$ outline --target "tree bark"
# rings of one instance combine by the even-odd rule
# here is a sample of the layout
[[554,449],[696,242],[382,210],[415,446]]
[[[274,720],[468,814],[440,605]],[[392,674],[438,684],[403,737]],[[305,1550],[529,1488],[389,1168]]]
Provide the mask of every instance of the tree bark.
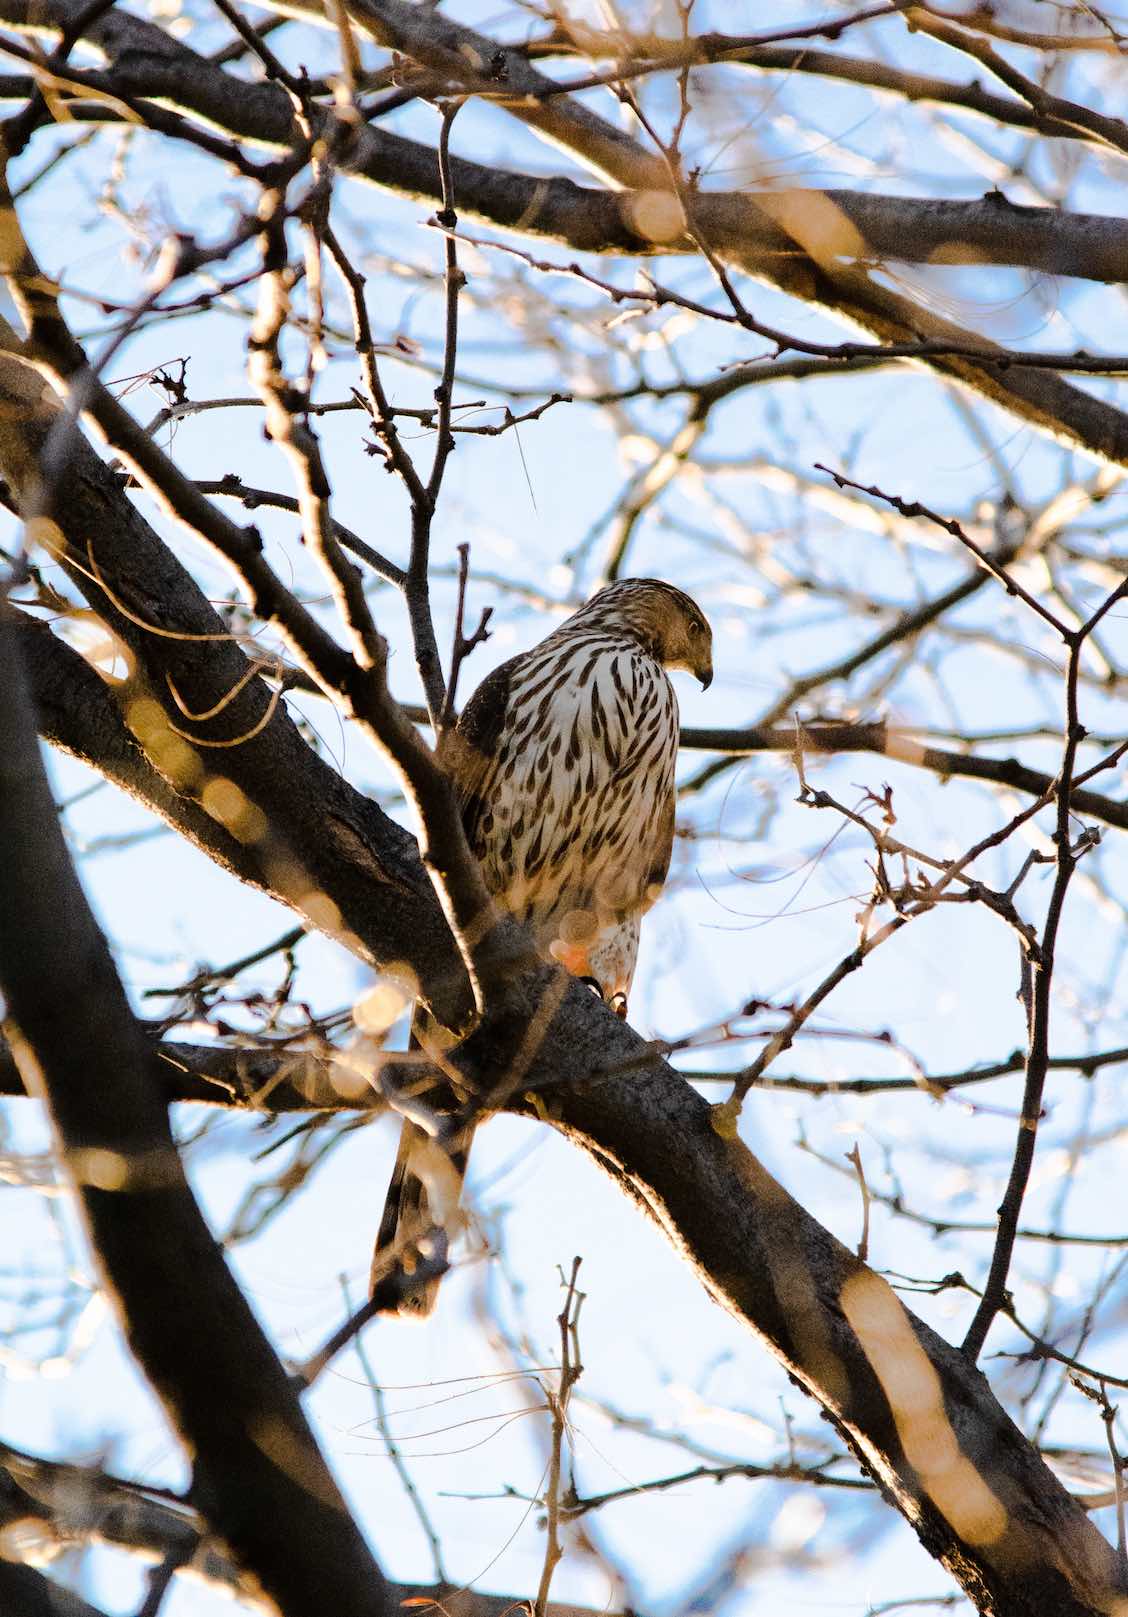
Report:
[[[410,835],[308,747],[284,705],[257,674],[229,628],[79,431],[73,428],[52,473],[50,547],[74,584],[124,647],[142,677],[136,686],[125,682],[116,693],[124,717],[152,765],[189,805],[179,829],[224,816],[243,848],[251,878],[364,958],[362,939],[370,932],[401,939],[394,956],[402,963],[423,943],[428,957],[427,983],[437,1015],[450,1026],[464,1022],[472,999],[463,964]],[[60,415],[58,399],[34,372],[16,358],[18,338],[0,321],[0,472],[25,515],[41,513],[41,456]],[[211,855],[213,838],[193,839]],[[230,781],[242,796],[233,796],[221,784]]]
[[130,1347],[160,1396],[193,1461],[193,1500],[287,1617],[322,1617],[326,1610],[384,1617],[392,1610],[389,1593],[304,1419],[294,1389],[233,1278],[194,1201],[172,1139],[165,1105],[151,1077],[152,1050],[129,1008],[108,951],[69,861],[43,770],[15,633],[6,603],[0,606],[0,780],[0,980],[21,1075],[48,1105],[64,1164],[75,1185],[93,1248]]
[[[904,1309],[892,1290],[796,1204],[685,1081],[585,991],[543,967],[517,981],[507,1005],[451,1053],[472,1092],[519,1110],[533,1091],[552,1122],[604,1166],[694,1267],[712,1296],[744,1322],[815,1399],[933,1556],[947,1566],[980,1610],[1001,1617],[1112,1617],[1128,1597],[1118,1558],[1002,1410],[976,1366]],[[200,1221],[175,1155],[163,1102],[177,1088],[160,1079],[67,863],[16,683],[13,631],[3,628],[0,678],[0,839],[9,850],[0,918],[0,967],[26,1082],[42,1085],[130,1340],[195,1451],[201,1506],[289,1611],[382,1611],[385,1594],[271,1354]],[[122,708],[146,760],[129,778],[215,858],[224,850],[203,824],[220,783],[235,787],[259,817],[219,816],[251,878],[381,970],[411,976],[441,1022],[462,1023],[468,999],[465,971],[411,837],[313,755],[227,628],[80,434],[72,430],[44,498],[41,456],[59,421],[58,402],[22,365],[12,331],[0,334],[0,470],[45,542],[136,664]],[[813,192],[753,200],[702,196],[695,224],[724,258],[886,339],[973,340],[858,269],[894,216],[870,198],[865,216],[841,195]],[[539,231],[601,251],[690,251],[683,217],[668,232],[645,226],[655,171],[620,132],[561,103],[546,110],[523,68],[512,110],[598,166],[622,189],[593,192],[565,179],[498,173],[465,162],[452,168],[458,207],[523,233]],[[283,92],[228,76],[143,20],[113,9],[88,23],[119,93],[170,100],[240,137],[287,143],[292,115]],[[936,356],[928,362],[1045,430],[1110,459],[1128,461],[1128,416],[1044,371]],[[401,0],[353,0],[375,37],[448,72],[492,42]],[[349,157],[359,173],[397,189],[437,197],[435,153],[364,127]],[[1062,229],[986,203],[964,225],[1009,254],[1064,251]],[[77,15],[78,0],[0,0],[0,17],[37,29]],[[1101,275],[1122,267],[1123,226],[1083,226],[1105,246]],[[935,252],[953,221],[936,207],[923,228]],[[207,1098],[207,1074],[176,1083]],[[190,1281],[210,1275],[203,1301]],[[186,1352],[206,1335],[209,1356]]]

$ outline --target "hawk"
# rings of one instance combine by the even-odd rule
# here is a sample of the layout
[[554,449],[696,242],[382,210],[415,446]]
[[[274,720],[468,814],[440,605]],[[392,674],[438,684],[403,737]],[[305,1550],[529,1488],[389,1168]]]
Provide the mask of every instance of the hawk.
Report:
[[[503,663],[485,679],[463,711],[443,756],[457,792],[468,842],[497,903],[531,930],[539,952],[588,984],[619,1016],[625,1016],[637,955],[641,919],[660,894],[671,858],[675,813],[674,777],[679,731],[677,700],[665,669],[687,669],[707,688],[712,678],[712,635],[706,618],[688,594],[661,580],[633,577],[606,586],[535,647]],[[391,1309],[401,1288],[385,1254],[445,1220],[428,1211],[428,1175],[432,1197],[454,1202],[456,1191],[436,1185],[437,1148],[417,1126],[405,1121],[373,1260],[372,1294],[377,1300],[386,1286]],[[430,1282],[399,1301],[399,1312],[425,1316],[434,1305],[438,1282]],[[451,1155],[454,1173],[444,1176],[460,1186],[466,1152]]]

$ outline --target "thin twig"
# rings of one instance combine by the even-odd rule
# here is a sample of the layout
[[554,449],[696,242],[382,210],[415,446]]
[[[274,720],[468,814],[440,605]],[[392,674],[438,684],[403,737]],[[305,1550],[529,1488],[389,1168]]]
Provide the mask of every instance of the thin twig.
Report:
[[435,219],[444,232],[445,329],[442,373],[434,394],[439,408],[438,439],[427,490],[428,500],[433,513],[441,485],[447,460],[454,447],[451,431],[451,411],[458,341],[459,292],[466,281],[458,262],[456,237],[457,221],[449,148],[450,130],[462,103],[453,101],[443,105],[438,151],[442,207]]
[[996,1313],[1004,1306],[1007,1279],[1022,1205],[1032,1166],[1049,1058],[1051,992],[1056,943],[1068,888],[1080,857],[1094,845],[1088,833],[1073,843],[1070,828],[1070,804],[1077,750],[1085,735],[1078,713],[1078,687],[1080,660],[1085,641],[1104,616],[1128,591],[1128,579],[1076,630],[1058,626],[1070,650],[1065,685],[1065,744],[1060,772],[1056,784],[1055,877],[1037,957],[1031,960],[1033,987],[1028,1059],[1020,1125],[1007,1186],[1000,1208],[996,1242],[983,1295],[962,1346],[969,1359],[977,1359]]
[[[195,480],[196,486],[203,493],[238,499],[247,511],[263,506],[299,513],[301,508],[296,496],[246,485],[237,474],[230,473],[217,480]],[[392,584],[402,585],[405,575],[405,571],[334,518],[332,522],[333,533],[338,543],[366,562],[383,578]]]
[[381,1297],[368,1299],[331,1333],[321,1348],[295,1368],[294,1377],[305,1387],[312,1386],[336,1356],[348,1346],[371,1321],[383,1313],[395,1313],[404,1301],[446,1273],[449,1266],[444,1255],[421,1256],[410,1274],[401,1268],[390,1277],[395,1284],[383,1286]]
[[[1119,376],[1128,373],[1128,354],[1097,356],[1080,349],[1071,351],[1024,351],[985,342],[967,343],[941,337],[906,339],[901,341],[824,343],[783,330],[756,318],[741,301],[721,258],[687,227],[687,236],[712,265],[730,306],[726,309],[702,302],[656,281],[650,271],[641,272],[637,283],[627,287],[600,278],[573,261],[562,263],[540,259],[510,244],[459,232],[458,241],[517,259],[539,273],[565,276],[595,288],[616,304],[637,303],[659,310],[670,307],[679,308],[704,320],[740,327],[772,344],[777,356],[790,352],[822,362],[813,372],[800,370],[798,374],[833,374],[835,370],[886,364],[903,359],[927,360],[964,359],[1002,373],[1014,368]],[[696,392],[691,384],[669,384],[666,392]],[[746,368],[753,381],[760,362]]]
[[585,1295],[577,1291],[577,1279],[582,1260],[579,1256],[573,1258],[570,1275],[565,1283],[565,1302],[557,1321],[560,1333],[561,1359],[558,1385],[555,1392],[544,1386],[546,1399],[552,1414],[551,1451],[545,1497],[546,1513],[546,1546],[540,1581],[534,1607],[534,1617],[546,1617],[549,1590],[554,1572],[564,1553],[560,1533],[564,1513],[561,1495],[561,1482],[563,1455],[568,1425],[568,1407],[571,1394],[583,1371],[578,1341],[578,1317]]
[[465,635],[465,599],[469,568],[469,545],[461,542],[458,546],[459,562],[456,616],[449,675],[440,722],[440,738],[455,719],[457,688],[463,662],[477,646],[489,638],[489,623],[492,616],[492,607],[484,607],[477,626],[470,636]]
[[1115,1422],[1118,1408],[1110,1404],[1104,1382],[1101,1382],[1102,1407],[1101,1411],[1106,1433],[1106,1439],[1113,1468],[1117,1524],[1117,1550],[1122,1577],[1128,1577],[1128,1538],[1126,1534],[1124,1468],[1124,1461],[1118,1451],[1115,1434]]
[[859,1186],[862,1200],[862,1229],[857,1251],[859,1261],[868,1262],[871,1198],[863,1166],[858,1142],[856,1140],[851,1152],[845,1154],[845,1158],[854,1168]]
[[248,345],[249,377],[264,404],[268,435],[286,454],[294,471],[304,541],[328,577],[341,616],[349,630],[356,659],[363,669],[383,667],[388,649],[371,616],[360,573],[342,553],[335,534],[329,505],[330,487],[317,439],[302,408],[309,391],[293,387],[282,368],[281,337],[290,315],[289,280],[285,249],[283,197],[277,193],[264,199],[263,209],[270,208],[263,227],[263,268],[258,309]]
[[1128,1538],[1126,1534],[1125,1509],[1124,1458],[1119,1455],[1114,1428],[1119,1407],[1113,1405],[1108,1396],[1108,1378],[1097,1376],[1097,1386],[1093,1386],[1080,1374],[1074,1373],[1069,1378],[1076,1390],[1097,1405],[1105,1431],[1106,1443],[1112,1463],[1117,1526],[1117,1556],[1122,1576],[1128,1576]]
[[[734,1131],[745,1096],[779,1055],[789,1048],[795,1036],[818,1006],[881,945],[911,920],[931,910],[942,894],[983,854],[1002,843],[1053,799],[1056,787],[1052,787],[1029,806],[943,868],[931,882],[921,886],[913,899],[878,930],[864,934],[855,949],[838,962],[803,1002],[794,1009],[786,1024],[771,1036],[754,1062],[736,1077],[729,1099],[713,1108],[714,1125],[724,1136]],[[835,806],[827,794],[810,790],[803,771],[802,752],[798,746],[795,754],[801,789],[798,802],[815,808]]]
[[135,1617],[157,1617],[164,1599],[170,1588],[176,1573],[192,1559],[197,1545],[183,1542],[169,1547],[160,1563],[149,1571],[145,1597]]
[[443,104],[438,156],[442,207],[436,219],[444,231],[445,328],[442,371],[434,395],[438,408],[437,439],[430,475],[424,488],[411,490],[412,508],[410,555],[404,587],[416,656],[433,725],[438,735],[442,732],[448,689],[443,680],[431,609],[429,572],[432,526],[446,465],[455,443],[451,431],[451,409],[457,351],[459,293],[464,280],[458,264],[456,243],[451,233],[457,224],[449,150],[450,129],[461,103],[456,101]]
[[1003,566],[968,535],[957,520],[946,518],[917,501],[908,502],[873,485],[863,485],[820,463],[815,463],[815,469],[827,473],[840,488],[850,488],[886,502],[907,518],[925,518],[959,541],[976,559],[981,567],[1003,585],[1007,593],[1017,598],[1068,642],[1070,633],[1066,625],[1009,574]]
[[759,1465],[748,1461],[719,1465],[703,1465],[675,1475],[613,1489],[602,1494],[571,1498],[563,1508],[564,1519],[573,1520],[608,1504],[684,1486],[698,1480],[711,1481],[715,1484],[734,1478],[775,1480],[850,1491],[873,1491],[874,1485],[869,1479],[828,1475],[821,1466],[804,1467],[793,1461],[776,1465]]
[[[389,1428],[385,1395],[370,1360],[363,1338],[359,1334],[354,1338],[353,1346],[358,1362],[372,1392],[378,1430],[384,1442],[386,1455],[392,1464],[415,1514],[430,1549],[435,1582],[441,1586],[449,1583],[443,1560],[440,1540],[428,1514],[404,1457]],[[351,1315],[353,1311],[347,1280],[342,1276],[342,1289],[346,1308]]]

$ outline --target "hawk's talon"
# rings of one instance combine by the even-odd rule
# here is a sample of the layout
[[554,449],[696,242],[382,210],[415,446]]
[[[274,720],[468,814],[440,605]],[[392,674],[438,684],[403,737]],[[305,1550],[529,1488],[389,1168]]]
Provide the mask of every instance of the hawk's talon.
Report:
[[608,999],[604,994],[603,989],[598,980],[590,976],[579,976],[578,981],[589,989],[608,1006],[611,1011],[620,1019],[625,1019],[627,1015],[627,994],[621,990],[614,993]]

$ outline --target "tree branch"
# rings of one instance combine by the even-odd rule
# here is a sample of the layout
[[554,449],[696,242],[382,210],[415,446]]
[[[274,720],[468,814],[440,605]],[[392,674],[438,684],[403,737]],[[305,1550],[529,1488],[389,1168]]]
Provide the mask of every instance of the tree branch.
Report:
[[[529,1013],[487,1020],[456,1054],[460,1069],[478,1094],[509,1090],[515,1039],[522,1045],[522,1093],[540,1092],[539,1110],[623,1181],[696,1270],[711,1293],[749,1326],[817,1399],[929,1548],[979,1601],[1008,1616],[1053,1610],[1074,1617],[1101,1612],[1116,1575],[1112,1551],[1036,1456],[960,1353],[902,1310],[888,1288],[802,1210],[735,1139],[723,1139],[712,1126],[712,1109],[635,1034],[574,985],[530,1049],[526,1020],[542,991],[535,981],[527,989]],[[898,1400],[889,1354],[910,1371],[922,1417],[941,1466],[915,1443],[912,1412]],[[508,1104],[522,1109],[530,1103],[511,1094]]]
[[19,636],[22,656],[37,716],[39,733],[46,741],[89,766],[150,810],[225,869],[251,885],[266,888],[262,868],[245,847],[195,801],[177,791],[154,766],[125,722],[112,687],[82,656],[51,631],[46,624],[23,613],[12,612],[12,623]]
[[[891,1291],[789,1197],[736,1138],[723,1138],[713,1126],[713,1110],[639,1039],[576,986],[572,986],[537,1047],[522,1083],[541,1096],[536,1110],[592,1154],[658,1223],[722,1306],[744,1321],[820,1403],[851,1448],[914,1527],[931,1554],[943,1562],[983,1610],[1027,1617],[1046,1610],[1095,1617],[1118,1586],[1115,1553],[1046,1469],[963,1355],[906,1312]],[[513,1032],[487,1020],[452,1056],[469,1087],[488,1093],[505,1071]]]
[[[911,730],[880,721],[864,722],[817,720],[799,723],[798,740],[804,752],[828,754],[845,753],[871,753],[935,773],[941,780],[963,778],[979,780],[1041,798],[1053,785],[1053,777],[1014,758],[994,758],[932,746],[917,740]],[[767,724],[735,728],[686,727],[681,736],[682,747],[719,753],[721,757],[704,767],[689,784],[697,790],[739,758],[767,751],[794,754],[797,742],[796,726]],[[1121,829],[1128,829],[1128,803],[1082,787],[1074,787],[1070,799],[1073,809]]]
[[387,1591],[303,1417],[292,1387],[227,1267],[196,1206],[173,1143],[163,1102],[150,1080],[151,1048],[131,1014],[105,943],[70,865],[41,763],[17,645],[5,604],[0,618],[0,840],[7,849],[0,909],[0,984],[16,1034],[15,1053],[22,1075],[47,1101],[65,1164],[77,1191],[96,1256],[131,1348],[160,1397],[194,1460],[193,1494],[201,1509],[288,1617],[324,1612],[325,1606],[383,1617],[391,1609]]
[[[263,818],[269,836],[242,844],[262,886],[364,957],[366,936],[401,937],[402,947],[388,960],[415,957],[422,942],[434,968],[425,972],[436,1016],[456,1025],[468,1015],[472,1003],[464,967],[410,834],[390,820],[371,799],[356,791],[310,749],[278,699],[265,725],[272,695],[259,676],[246,680],[251,667],[236,638],[188,573],[126,497],[122,485],[77,432],[53,475],[56,559],[143,671],[152,702],[133,715],[138,742],[174,792],[207,809],[212,778],[228,779]],[[0,471],[20,509],[29,514],[39,510],[41,456],[60,413],[59,400],[18,357],[18,341],[7,326],[0,329],[0,406]],[[215,713],[217,717],[187,726],[170,693],[174,689],[191,713]],[[82,712],[71,715],[72,730],[81,726]],[[214,741],[239,742],[214,750]]]
[[[966,83],[896,67],[883,61],[802,45],[774,45],[740,42],[718,34],[697,35],[687,41],[669,37],[618,34],[613,42],[621,55],[646,61],[650,71],[667,71],[684,63],[705,65],[720,60],[757,71],[812,75],[882,91],[911,103],[929,103],[945,111],[954,108],[970,112],[990,122],[1061,138],[1093,140],[1091,133],[1038,112],[1024,102],[993,93],[976,81]],[[579,42],[589,47],[590,54],[599,55],[600,37],[583,40],[578,23],[571,21],[567,32],[559,31],[532,42],[525,52],[535,60],[574,54]]]
[[[994,194],[980,202],[956,204],[864,196],[839,190],[701,194],[694,199],[697,229],[721,258],[865,329],[882,342],[906,343],[924,338],[962,348],[991,346],[916,301],[880,286],[854,264],[882,257],[896,260],[1016,263],[1050,273],[1080,274],[1112,281],[1128,280],[1128,226],[1114,219],[1014,207]],[[673,210],[666,226],[656,227],[652,187],[669,188],[664,168],[621,134],[600,124],[594,143],[615,170],[622,191],[593,192],[562,178],[541,179],[451,158],[451,176],[461,210],[507,228],[549,236],[579,250],[641,253],[694,251]],[[283,90],[235,79],[141,19],[114,11],[91,26],[89,36],[111,60],[111,80],[132,95],[163,98],[232,133],[279,147],[288,145],[292,116]],[[930,363],[1038,428],[1121,465],[1128,459],[1128,418],[1114,407],[1050,375],[936,357]],[[434,151],[367,125],[359,130],[346,162],[350,170],[401,192],[442,201]],[[370,21],[377,37],[394,10],[395,38],[425,56],[435,43],[429,13],[389,0]],[[16,26],[51,31],[64,26],[79,0],[48,0],[31,10],[26,0],[0,0],[0,17]],[[445,51],[457,39],[477,50],[482,37],[440,19]],[[582,158],[590,128],[583,118],[553,125],[560,139],[570,131]],[[507,108],[534,123],[544,109],[535,101],[512,99]],[[475,77],[462,57],[463,79]],[[566,103],[552,101],[555,116]]]
[[[529,934],[498,909],[469,850],[454,792],[445,770],[391,694],[387,681],[387,644],[372,623],[357,573],[341,552],[328,526],[323,490],[310,487],[307,504],[324,540],[322,554],[340,591],[345,619],[361,643],[359,658],[342,648],[327,627],[278,579],[256,530],[242,529],[218,511],[134,419],[91,368],[62,315],[56,290],[41,272],[19,228],[8,197],[11,230],[4,246],[3,271],[29,335],[22,345],[8,328],[9,353],[44,373],[67,398],[69,412],[56,423],[59,435],[43,451],[44,464],[32,487],[31,510],[38,520],[43,499],[59,500],[54,474],[71,439],[79,440],[78,417],[88,417],[170,516],[212,549],[236,574],[257,617],[275,628],[306,670],[394,767],[417,814],[422,857],[472,989],[472,1002],[444,1025],[462,1030],[495,988],[503,994],[512,972],[536,958]],[[299,860],[296,852],[271,848],[276,835],[268,819],[247,812],[254,801],[240,791],[235,801],[220,788],[229,812],[222,815],[242,839],[259,844],[272,863]],[[253,676],[247,670],[213,707],[195,710],[169,685],[181,713],[204,720],[226,712]],[[269,392],[279,385],[269,355],[273,339],[260,322],[258,356],[270,373]],[[231,742],[235,755],[266,726],[274,712],[274,698],[260,721]],[[274,435],[287,435],[285,407],[276,399],[271,407]],[[182,784],[194,784],[200,767],[195,755],[179,771]],[[87,538],[89,569],[102,589],[105,585]],[[36,531],[49,545],[59,526],[49,520]],[[309,467],[308,444],[295,452],[304,467]],[[151,619],[139,622],[152,635]]]
[[[171,1555],[185,1555],[184,1572],[236,1596],[241,1603],[262,1609],[262,1594],[187,1501],[95,1467],[46,1459],[0,1443],[0,1520],[35,1521],[38,1531],[65,1549],[76,1543],[104,1543],[155,1560]],[[387,1584],[394,1609],[430,1604],[449,1617],[513,1617],[520,1604],[510,1595],[494,1595],[447,1584]],[[102,1617],[59,1585],[47,1584],[54,1605],[26,1605],[27,1617]],[[552,1602],[546,1617],[597,1617],[586,1608]],[[10,1617],[24,1617],[25,1606],[14,1599],[3,1608]],[[36,1575],[21,1567],[27,1587]],[[12,1563],[0,1561],[0,1592],[3,1572]]]

